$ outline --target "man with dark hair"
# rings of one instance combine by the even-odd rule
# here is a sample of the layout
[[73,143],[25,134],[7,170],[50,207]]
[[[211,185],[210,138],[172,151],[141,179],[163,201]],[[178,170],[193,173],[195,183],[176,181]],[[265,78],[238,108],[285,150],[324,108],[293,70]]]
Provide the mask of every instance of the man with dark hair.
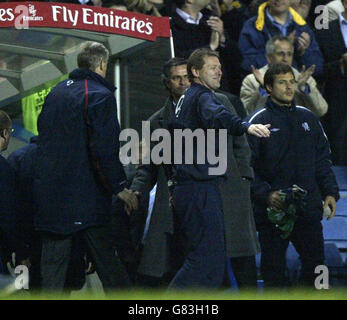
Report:
[[[172,273],[176,268],[177,261],[173,263],[174,258],[170,254],[172,251],[173,221],[172,210],[169,206],[169,192],[167,183],[169,176],[169,168],[165,165],[158,165],[152,164],[140,164],[136,170],[136,174],[132,182],[130,189],[138,191],[142,194],[141,201],[143,208],[141,208],[147,215],[147,231],[143,238],[141,257],[138,270],[139,276],[139,284],[149,286],[165,286],[172,277]],[[164,106],[149,118],[151,131],[158,129],[169,129],[169,121],[174,115],[174,110],[179,99],[190,85],[187,74],[187,61],[181,58],[173,58],[164,63],[161,79],[169,94]],[[152,210],[148,212],[148,199],[151,191],[156,184],[156,190]]]
[[[182,163],[173,163],[172,173],[174,218],[176,237],[183,247],[184,263],[178,271],[170,284],[170,288],[205,287],[217,288],[222,282],[225,269],[224,217],[223,217],[221,196],[219,190],[220,179],[225,178],[226,166],[222,172],[212,172],[215,166],[210,163],[209,156],[205,152],[202,164],[196,140],[192,147],[192,165],[186,155],[186,147],[174,150],[175,156],[180,152],[182,156]],[[170,126],[172,130],[179,129],[189,133],[196,129],[206,133],[208,129],[226,129],[229,134],[239,136],[247,132],[260,137],[269,137],[268,125],[248,125],[226,108],[213,92],[220,87],[221,67],[217,53],[209,49],[204,48],[195,50],[189,58],[187,64],[188,76],[192,83],[191,87],[186,91],[177,104],[175,112],[175,116],[172,120]],[[227,141],[223,141],[218,144],[214,140],[207,143],[204,135],[204,145],[215,144],[215,154],[219,154],[221,149],[227,150]],[[227,166],[227,159],[223,157],[222,161]]]
[[105,80],[109,52],[103,45],[95,42],[86,42],[77,58],[79,68],[71,72],[68,79],[59,83],[48,95],[38,120],[39,139],[37,148],[36,177],[34,184],[35,195],[38,211],[35,217],[35,228],[41,232],[43,241],[41,265],[42,288],[59,291],[63,288],[70,259],[72,243],[74,236],[81,238],[85,241],[89,255],[94,263],[98,274],[105,289],[112,289],[129,286],[128,276],[116,253],[110,226],[112,194],[124,201],[128,211],[137,208],[137,200],[133,192],[124,189],[125,173],[119,159],[119,136],[120,130],[117,118],[117,110],[113,86]]
[[252,154],[251,164],[255,172],[255,180],[252,186],[252,196],[254,203],[255,216],[261,248],[261,270],[265,286],[270,287],[284,287],[286,283],[285,273],[286,267],[285,255],[290,240],[300,255],[302,265],[300,279],[301,284],[308,286],[313,286],[315,277],[315,266],[324,264],[324,248],[321,222],[323,207],[332,210],[329,219],[334,216],[336,209],[336,202],[339,197],[338,188],[334,174],[331,168],[329,145],[319,120],[308,109],[295,105],[293,100],[294,94],[295,80],[292,68],[285,64],[273,64],[266,72],[264,78],[264,85],[269,95],[264,108],[249,116],[249,123],[270,123],[272,132],[270,138],[266,140],[248,136]]
[[[268,70],[269,66],[275,63],[283,63],[292,66],[293,59],[294,55],[294,48],[292,42],[289,38],[282,35],[276,35],[269,40],[266,44],[266,56],[268,64],[260,69],[252,68],[253,73],[249,75],[243,80],[240,95],[242,101],[246,109],[249,114],[263,106],[267,98],[267,94],[264,88],[263,80],[265,72]],[[301,74],[296,68],[292,67],[296,80],[295,91],[295,100],[297,104],[305,107],[311,110],[316,116],[320,117],[327,113],[328,105],[318,89],[315,81],[312,75],[315,69],[314,65],[307,69],[306,70],[303,66]]]

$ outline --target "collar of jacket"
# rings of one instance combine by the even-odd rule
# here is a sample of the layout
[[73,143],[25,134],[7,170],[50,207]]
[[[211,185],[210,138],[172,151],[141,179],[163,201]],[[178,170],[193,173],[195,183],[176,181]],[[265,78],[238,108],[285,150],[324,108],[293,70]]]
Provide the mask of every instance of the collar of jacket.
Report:
[[90,70],[82,68],[78,68],[74,70],[69,74],[69,78],[73,80],[81,80],[88,79],[93,80],[99,83],[107,88],[112,92],[116,91],[116,87],[114,86],[100,75]]
[[[258,10],[258,14],[257,18],[255,22],[255,26],[258,31],[262,31],[264,27],[265,23],[265,19],[266,15],[265,10],[268,5],[268,2],[266,2],[259,6]],[[302,26],[306,24],[306,21],[301,17],[299,13],[296,12],[293,8],[289,7],[289,11],[291,14],[294,22],[299,25]]]
[[275,112],[285,113],[294,112],[296,109],[296,105],[294,99],[292,102],[290,107],[286,106],[283,106],[279,105],[272,100],[269,95],[269,97],[267,99],[265,106],[266,108],[271,110]]

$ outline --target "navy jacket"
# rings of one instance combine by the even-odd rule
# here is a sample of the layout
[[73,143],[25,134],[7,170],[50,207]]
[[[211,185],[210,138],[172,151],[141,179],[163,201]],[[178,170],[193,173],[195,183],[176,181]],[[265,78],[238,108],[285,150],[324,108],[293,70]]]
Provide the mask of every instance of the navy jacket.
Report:
[[18,197],[17,200],[17,207],[15,219],[15,228],[17,236],[25,245],[27,250],[28,250],[35,236],[34,227],[34,217],[37,207],[34,202],[33,188],[35,159],[37,150],[37,145],[38,137],[34,136],[30,140],[29,144],[12,152],[7,160],[15,172],[16,188]]
[[[242,69],[248,73],[251,73],[251,65],[253,65],[257,68],[261,68],[267,64],[265,48],[266,42],[274,36],[280,34],[280,30],[274,26],[268,18],[265,11],[266,7],[266,3],[264,3],[259,7],[258,16],[253,17],[246,21],[241,32],[239,40],[239,46],[243,59],[241,66]],[[291,8],[290,9],[293,19],[287,30],[287,37],[292,31],[296,30],[295,37],[299,37],[303,32],[309,33],[311,41],[310,45],[303,55],[299,56],[296,52],[297,42],[295,44],[295,53],[292,66],[300,70],[303,64],[308,68],[312,65],[316,65],[315,75],[321,74],[323,71],[323,59],[322,54],[316,40],[313,32],[302,17]]]
[[6,260],[5,255],[8,259],[8,257],[13,251],[17,251],[16,244],[17,246],[17,242],[13,233],[14,227],[14,221],[16,206],[16,196],[15,179],[15,175],[13,170],[6,159],[0,155],[0,222],[0,253],[2,258]]
[[38,120],[39,141],[37,150],[36,175],[34,185],[38,211],[35,221],[36,229],[63,234],[69,234],[91,226],[107,224],[110,219],[112,194],[116,194],[122,189],[126,179],[122,164],[119,159],[119,136],[120,130],[117,118],[117,108],[114,96],[114,87],[96,73],[85,69],[75,69],[70,75],[69,79],[61,82],[47,96],[41,113]]
[[255,205],[255,212],[257,216],[257,222],[261,221],[260,217],[265,215],[266,202],[270,192],[291,186],[295,184],[308,191],[307,202],[307,210],[302,215],[309,218],[314,217],[321,219],[322,213],[322,201],[328,195],[334,196],[338,201],[339,193],[336,179],[331,167],[329,144],[318,118],[310,111],[303,107],[297,106],[293,103],[291,107],[280,106],[275,104],[269,97],[265,106],[248,117],[250,123],[271,124],[271,136],[267,138],[258,138],[254,136],[247,136],[252,152],[251,164],[255,172],[255,180],[252,186],[252,195]]
[[[190,129],[193,131],[197,129],[203,129],[206,137],[206,129],[227,129],[229,134],[239,136],[243,134],[247,131],[249,124],[243,121],[237,116],[233,114],[224,106],[213,92],[205,86],[196,83],[187,89],[178,102],[175,111],[175,117],[170,124],[170,129]],[[193,144],[193,164],[185,164],[185,139],[183,139],[182,148],[182,164],[175,164],[173,167],[173,175],[178,181],[191,180],[204,181],[217,178],[209,174],[209,169],[216,166],[208,162],[207,155],[205,151],[205,164],[197,164],[197,145],[196,140]],[[218,136],[216,133],[215,144],[215,155],[219,155]],[[207,147],[207,138],[205,144]],[[174,150],[173,154],[178,151]]]

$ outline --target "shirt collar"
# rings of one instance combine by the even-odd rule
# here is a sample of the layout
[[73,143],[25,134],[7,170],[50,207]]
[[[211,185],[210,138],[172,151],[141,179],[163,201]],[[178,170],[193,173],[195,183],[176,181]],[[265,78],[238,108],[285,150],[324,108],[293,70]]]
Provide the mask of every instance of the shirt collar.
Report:
[[185,22],[190,24],[194,24],[198,25],[200,21],[200,20],[203,16],[204,15],[200,12],[199,11],[198,18],[199,19],[195,19],[189,15],[189,14],[178,8],[176,8],[176,12]]
[[347,25],[347,19],[345,19],[343,15],[341,14],[343,13],[339,13],[339,18],[341,26],[342,25]]
[[291,14],[288,9],[288,13],[287,20],[284,25],[282,25],[276,21],[275,20],[274,18],[270,13],[268,8],[266,8],[266,14],[269,19],[273,25],[274,24],[281,25],[283,27],[287,26],[292,22],[293,18]]

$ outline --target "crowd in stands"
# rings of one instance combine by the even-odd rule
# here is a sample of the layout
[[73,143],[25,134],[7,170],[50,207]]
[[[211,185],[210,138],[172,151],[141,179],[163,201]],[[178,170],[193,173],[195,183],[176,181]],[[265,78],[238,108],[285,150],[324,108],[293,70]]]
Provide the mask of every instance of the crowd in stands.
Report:
[[[347,133],[346,103],[347,97],[346,71],[347,51],[346,18],[342,15],[345,9],[343,0],[328,1],[324,0],[273,0],[269,1],[259,0],[211,0],[64,0],[58,2],[105,7],[118,10],[126,10],[156,16],[170,16],[175,56],[187,59],[193,50],[202,47],[208,47],[219,52],[223,70],[221,90],[240,96],[248,113],[255,110],[257,103],[261,104],[264,100],[257,98],[266,95],[256,74],[264,74],[271,55],[270,51],[275,49],[266,46],[267,41],[278,34],[289,38],[292,43],[292,57],[287,61],[285,57],[283,62],[291,64],[298,80],[303,78],[307,81],[301,92],[298,87],[296,98],[298,103],[310,109],[319,117],[328,136],[331,146],[334,165],[347,165],[347,156],[344,150]],[[254,82],[253,75],[257,81],[251,89],[250,82]],[[307,79],[308,71],[310,75]]]
[[[290,67],[295,77],[295,92],[294,96],[296,104],[309,109],[321,122],[330,144],[332,163],[337,166],[347,166],[347,0],[336,0],[329,2],[325,0],[193,0],[64,0],[59,2],[104,7],[112,9],[130,11],[156,16],[169,16],[174,46],[175,57],[187,59],[195,49],[206,47],[218,52],[222,68],[222,76],[220,92],[226,95],[233,104],[241,118],[254,114],[265,105],[268,93],[264,85],[264,74],[273,64],[282,63]],[[137,257],[133,257],[126,251],[122,253],[122,259],[128,263],[127,268],[132,279]],[[150,279],[142,279],[144,285],[151,283]],[[33,237],[34,246],[41,246],[36,241]],[[125,237],[119,241],[131,241]],[[22,194],[26,197],[28,192],[24,190]],[[120,219],[129,219],[126,215]],[[323,7],[317,11],[318,5]],[[117,230],[119,235],[123,230]]]

